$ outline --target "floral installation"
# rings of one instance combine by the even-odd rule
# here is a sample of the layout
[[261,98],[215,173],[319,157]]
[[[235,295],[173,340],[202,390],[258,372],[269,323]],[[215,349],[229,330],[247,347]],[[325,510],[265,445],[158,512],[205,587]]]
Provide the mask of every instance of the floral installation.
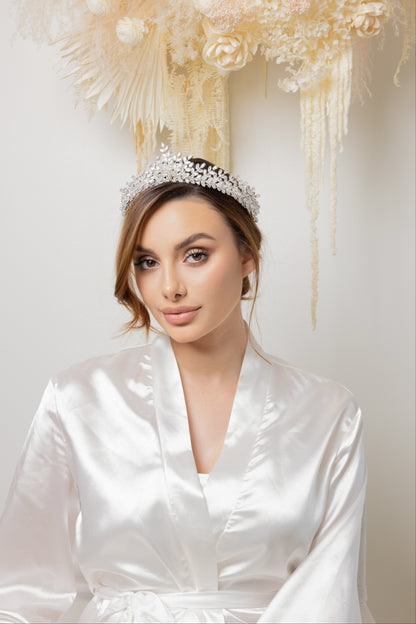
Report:
[[227,81],[230,74],[243,68],[259,53],[268,61],[284,65],[286,74],[278,83],[285,92],[300,92],[302,141],[306,164],[306,198],[311,220],[312,274],[312,324],[315,329],[318,294],[318,253],[317,222],[327,140],[330,149],[331,223],[332,248],[335,254],[337,155],[347,131],[348,113],[351,98],[353,65],[368,73],[358,42],[379,37],[385,23],[390,20],[404,32],[403,51],[395,77],[396,85],[401,65],[407,60],[414,37],[415,0],[157,0],[14,0],[19,32],[23,35],[57,44],[64,64],[64,74],[72,80],[78,100],[86,101],[91,113],[109,107],[112,121],[119,120],[122,126],[129,123],[140,167],[146,165],[155,149],[160,131],[167,128],[172,151],[197,154],[229,169],[230,140]]

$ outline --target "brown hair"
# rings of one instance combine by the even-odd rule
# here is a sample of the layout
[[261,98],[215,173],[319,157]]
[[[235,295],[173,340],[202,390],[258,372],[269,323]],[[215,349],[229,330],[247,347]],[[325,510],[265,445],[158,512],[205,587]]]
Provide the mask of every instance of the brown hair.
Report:
[[[261,255],[262,234],[250,214],[237,200],[214,189],[186,183],[167,182],[145,190],[138,194],[130,203],[123,221],[116,256],[116,278],[114,294],[120,304],[124,305],[132,315],[132,319],[125,324],[124,332],[145,327],[147,334],[151,327],[150,316],[146,307],[139,297],[132,268],[132,260],[137,242],[151,216],[166,202],[182,197],[198,197],[205,200],[222,215],[234,233],[237,244],[241,250],[248,249],[252,256],[255,266],[253,285],[248,275],[243,278],[241,298],[253,300],[250,315],[250,321],[258,292]],[[212,164],[202,159],[192,159],[194,163]]]

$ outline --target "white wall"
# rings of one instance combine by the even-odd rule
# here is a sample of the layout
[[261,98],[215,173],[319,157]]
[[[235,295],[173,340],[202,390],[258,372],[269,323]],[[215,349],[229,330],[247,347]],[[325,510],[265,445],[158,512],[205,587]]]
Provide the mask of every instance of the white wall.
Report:
[[[276,87],[277,67],[269,66],[268,99],[263,97],[262,63],[257,60],[231,78],[231,103],[234,170],[254,184],[262,195],[263,211],[260,223],[267,235],[266,266],[258,313],[263,345],[271,352],[346,384],[358,396],[364,412],[368,471],[368,570],[369,604],[378,622],[414,622],[414,430],[413,419],[414,393],[414,133],[412,67],[403,69],[401,89],[394,88],[392,80],[400,43],[391,38],[383,52],[377,54],[372,88],[373,96],[363,107],[353,105],[350,116],[350,132],[339,160],[338,255],[333,259],[329,246],[327,196],[323,196],[320,223],[321,274],[317,332],[312,332],[309,311],[310,267],[308,216],[304,204],[303,158],[299,150],[299,97],[282,93]],[[3,501],[26,433],[48,377],[71,363],[99,353],[114,351],[139,339],[113,339],[125,315],[112,298],[114,249],[119,226],[119,188],[136,168],[129,132],[110,125],[104,112],[88,123],[86,111],[74,109],[71,87],[56,75],[57,56],[55,50],[17,39],[11,46],[13,26],[4,1],[0,8],[2,100],[1,140],[1,320],[0,505]]]

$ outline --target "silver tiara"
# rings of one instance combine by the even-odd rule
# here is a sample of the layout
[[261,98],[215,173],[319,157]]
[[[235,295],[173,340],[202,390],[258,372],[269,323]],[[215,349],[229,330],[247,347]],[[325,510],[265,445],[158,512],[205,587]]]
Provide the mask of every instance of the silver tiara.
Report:
[[129,182],[121,189],[121,211],[125,215],[131,201],[144,190],[169,182],[192,184],[215,189],[234,198],[247,210],[255,222],[260,208],[258,200],[258,195],[253,187],[244,182],[238,177],[214,165],[210,166],[203,163],[196,163],[191,160],[192,156],[185,157],[180,154],[176,155],[172,154],[166,146],[162,145],[161,154],[144,170],[132,176]]

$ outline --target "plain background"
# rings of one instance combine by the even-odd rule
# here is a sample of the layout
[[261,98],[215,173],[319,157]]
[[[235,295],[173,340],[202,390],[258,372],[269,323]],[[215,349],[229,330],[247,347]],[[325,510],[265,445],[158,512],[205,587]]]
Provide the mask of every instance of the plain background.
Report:
[[[355,393],[363,407],[368,471],[368,578],[369,606],[378,622],[397,623],[414,622],[414,254],[414,91],[412,63],[402,69],[400,90],[393,86],[392,80],[401,44],[390,32],[384,50],[376,53],[371,88],[373,95],[362,107],[355,103],[350,110],[350,129],[339,162],[338,256],[331,256],[327,192],[322,193],[320,224],[320,292],[317,332],[312,332],[309,309],[310,289],[309,221],[304,198],[304,161],[299,148],[300,132],[299,97],[278,91],[276,66],[269,64],[266,99],[264,95],[263,65],[260,58],[230,77],[233,170],[256,187],[262,198],[261,226],[266,235],[265,266],[257,313],[264,349],[304,367],[341,382]],[[74,362],[141,342],[144,337],[114,338],[126,316],[113,298],[113,256],[119,228],[119,188],[135,170],[135,157],[129,132],[110,125],[104,111],[89,122],[85,110],[74,108],[71,85],[57,77],[57,50],[16,39],[12,45],[14,27],[5,1],[0,9],[2,99],[1,104],[1,320],[0,502],[2,506],[25,436],[49,376]]]

